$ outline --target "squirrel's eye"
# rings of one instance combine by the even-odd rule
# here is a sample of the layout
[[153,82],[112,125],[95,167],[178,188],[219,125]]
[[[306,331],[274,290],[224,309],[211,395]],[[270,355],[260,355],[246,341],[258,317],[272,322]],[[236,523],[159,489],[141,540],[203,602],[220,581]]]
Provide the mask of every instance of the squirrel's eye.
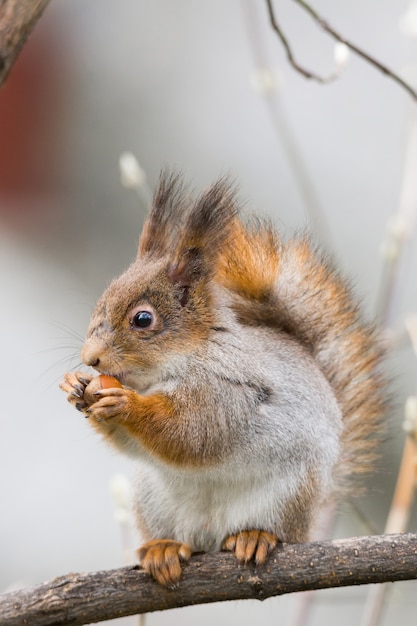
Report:
[[141,328],[147,328],[152,325],[153,321],[153,314],[148,311],[138,311],[132,318],[130,322],[132,327],[143,329]]

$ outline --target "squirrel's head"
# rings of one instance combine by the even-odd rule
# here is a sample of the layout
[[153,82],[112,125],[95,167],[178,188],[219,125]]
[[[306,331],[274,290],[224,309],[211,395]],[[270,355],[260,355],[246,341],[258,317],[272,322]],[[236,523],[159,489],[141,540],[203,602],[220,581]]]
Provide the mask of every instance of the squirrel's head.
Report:
[[216,315],[212,284],[218,261],[228,238],[236,210],[230,185],[221,179],[194,201],[184,191],[179,175],[163,174],[140,238],[137,258],[125,272],[111,283],[99,300],[93,313],[82,353],[83,362],[101,372],[113,375],[125,382],[147,374],[153,369],[169,365],[170,361],[193,350],[205,340],[216,321]]

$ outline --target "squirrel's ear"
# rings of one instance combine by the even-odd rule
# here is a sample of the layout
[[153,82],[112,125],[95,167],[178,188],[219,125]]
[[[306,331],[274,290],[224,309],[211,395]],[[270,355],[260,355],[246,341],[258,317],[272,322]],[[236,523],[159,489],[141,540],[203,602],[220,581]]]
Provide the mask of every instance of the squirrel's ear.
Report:
[[183,306],[188,302],[190,291],[194,285],[207,275],[207,270],[205,264],[204,258],[200,250],[196,248],[191,248],[183,253],[181,257],[176,261],[172,263],[168,269],[168,278],[178,289],[180,303]]
[[179,259],[184,256],[190,256],[194,259],[198,257],[204,258],[206,264],[209,268],[223,250],[230,233],[232,223],[237,213],[236,203],[233,190],[229,182],[221,178],[196,200],[193,207],[188,212],[185,223],[181,231],[181,236],[177,245],[175,257]]
[[190,291],[197,282],[212,275],[216,270],[217,261],[219,256],[223,251],[230,233],[231,225],[236,213],[236,209],[233,192],[227,181],[221,179],[199,197],[189,212],[185,223],[182,229],[180,238],[168,270],[168,277],[172,283],[181,288],[182,298],[182,304],[186,303]]
[[161,172],[160,179],[154,196],[149,214],[144,224],[139,241],[138,252],[138,257],[149,255],[158,258],[163,257],[175,248],[174,242],[182,226],[189,207],[189,202],[185,193],[181,175],[177,173],[166,170]]

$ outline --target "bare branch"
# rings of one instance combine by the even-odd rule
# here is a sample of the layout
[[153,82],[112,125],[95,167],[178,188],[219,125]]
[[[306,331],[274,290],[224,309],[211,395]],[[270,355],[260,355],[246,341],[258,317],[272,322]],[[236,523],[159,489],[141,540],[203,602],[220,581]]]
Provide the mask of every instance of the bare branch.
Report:
[[0,87],[4,82],[13,64],[18,56],[35,24],[51,0],[0,0]]
[[266,0],[268,9],[269,16],[272,28],[275,31],[282,43],[286,52],[288,60],[295,70],[308,79],[312,79],[320,83],[327,83],[333,81],[339,76],[336,72],[326,77],[323,77],[305,68],[298,63],[295,58],[288,40],[277,20],[275,14],[272,2],[272,0]]
[[26,623],[35,626],[77,626],[124,616],[198,604],[241,599],[261,599],[298,591],[412,579],[417,579],[417,533],[409,533],[279,546],[271,555],[265,566],[257,568],[253,565],[240,565],[232,554],[224,553],[195,555],[184,567],[183,577],[175,590],[166,589],[153,581],[138,567],[126,567],[114,570],[83,574],[69,574],[32,588],[4,595],[0,599],[0,626],[21,626]]
[[[337,41],[344,44],[353,52],[393,80],[409,93],[414,100],[417,100],[417,92],[405,81],[401,77],[379,61],[339,33],[304,0],[293,0],[298,4],[315,20],[320,27]],[[296,61],[290,45],[281,27],[278,23],[274,12],[272,0],[266,0],[271,26],[278,36],[282,43],[286,52],[288,60],[294,69],[300,73],[306,78],[314,80],[320,83],[327,83],[333,81],[341,74],[337,71],[326,77],[321,76],[316,73],[309,70],[302,66]]]

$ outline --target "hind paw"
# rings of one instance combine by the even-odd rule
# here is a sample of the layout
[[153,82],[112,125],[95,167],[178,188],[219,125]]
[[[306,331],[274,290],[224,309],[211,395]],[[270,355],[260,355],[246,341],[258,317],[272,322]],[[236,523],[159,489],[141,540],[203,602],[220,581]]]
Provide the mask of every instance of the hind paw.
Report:
[[246,530],[235,534],[227,536],[223,542],[222,549],[233,552],[238,560],[245,563],[249,561],[254,560],[257,565],[264,563],[268,554],[277,544],[278,540],[277,536],[269,532],[261,530]]
[[186,544],[171,540],[161,540],[148,541],[136,551],[142,568],[146,571],[159,583],[171,588],[175,588],[181,575],[181,562],[187,561],[191,556],[191,548]]

